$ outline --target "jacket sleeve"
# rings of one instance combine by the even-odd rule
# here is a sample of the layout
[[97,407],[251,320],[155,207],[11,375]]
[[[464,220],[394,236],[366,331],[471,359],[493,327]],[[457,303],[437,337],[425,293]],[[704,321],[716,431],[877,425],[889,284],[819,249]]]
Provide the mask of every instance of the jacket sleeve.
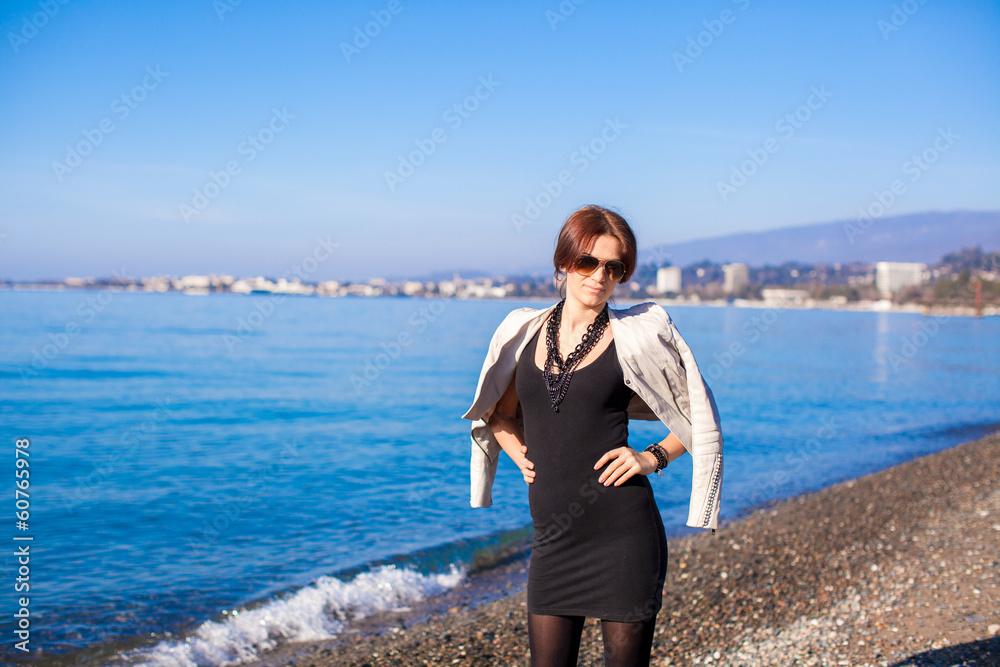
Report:
[[[714,531],[719,525],[720,494],[722,486],[722,426],[714,396],[703,378],[690,348],[666,311],[658,304],[653,303],[648,313],[655,313],[657,337],[657,372],[663,374],[658,380],[660,396],[666,399],[659,407],[665,410],[663,421],[680,440],[691,455],[693,471],[691,479],[691,499],[688,510],[687,525],[696,528],[710,528]],[[671,410],[677,410],[679,419],[671,419]]]
[[472,433],[470,474],[471,488],[470,505],[474,508],[490,507],[492,503],[491,491],[499,463],[499,455],[502,450],[491,428],[485,419],[476,419],[472,425]]
[[472,507],[488,507],[492,505],[491,491],[497,470],[502,450],[488,422],[496,403],[487,405],[481,402],[484,394],[500,396],[510,382],[509,377],[500,377],[491,372],[498,362],[506,361],[502,356],[516,326],[516,314],[534,310],[529,308],[521,308],[509,313],[493,334],[481,372],[473,405],[463,417],[471,420],[470,503]]
[[692,493],[686,525],[715,530],[718,526],[720,507],[723,464],[723,440],[720,417],[714,396],[701,374],[691,349],[667,316],[672,335],[670,343],[679,357],[685,378],[691,421],[691,440],[689,448],[693,462]]

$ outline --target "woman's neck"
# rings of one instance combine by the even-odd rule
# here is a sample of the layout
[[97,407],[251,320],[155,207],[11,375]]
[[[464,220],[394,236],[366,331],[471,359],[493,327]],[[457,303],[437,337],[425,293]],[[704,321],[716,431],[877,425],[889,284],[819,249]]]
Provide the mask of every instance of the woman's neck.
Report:
[[561,318],[563,326],[568,327],[569,332],[581,332],[586,330],[589,325],[593,322],[603,309],[606,302],[594,307],[587,306],[574,299],[567,297],[566,302],[563,307]]

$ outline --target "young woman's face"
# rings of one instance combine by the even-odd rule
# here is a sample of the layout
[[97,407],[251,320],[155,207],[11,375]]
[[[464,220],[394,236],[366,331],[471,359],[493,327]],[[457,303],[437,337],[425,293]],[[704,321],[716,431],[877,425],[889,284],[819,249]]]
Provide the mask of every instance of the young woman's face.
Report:
[[[566,280],[567,300],[575,300],[586,307],[595,308],[603,307],[604,303],[609,299],[618,282],[607,275],[606,267],[602,264],[599,268],[588,276],[577,273],[572,266],[562,268],[566,273]],[[591,243],[586,253],[600,260],[622,260],[622,253],[618,240],[609,235],[603,235],[595,238]]]

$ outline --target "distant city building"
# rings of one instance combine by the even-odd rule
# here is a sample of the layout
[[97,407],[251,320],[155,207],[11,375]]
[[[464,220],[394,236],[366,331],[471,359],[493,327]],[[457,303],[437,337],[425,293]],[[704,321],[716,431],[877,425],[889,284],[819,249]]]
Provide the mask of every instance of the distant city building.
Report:
[[346,287],[346,293],[351,295],[368,297],[379,296],[383,293],[383,288],[379,285],[384,284],[384,280],[379,284],[372,284],[352,283]]
[[734,263],[732,264],[727,264],[723,266],[724,278],[724,292],[731,294],[740,291],[749,281],[749,273],[747,265],[742,263]]
[[323,295],[338,296],[340,292],[340,285],[339,281],[333,280],[328,280],[319,283],[317,286],[317,293]]
[[209,276],[205,275],[190,275],[182,277],[179,282],[181,289],[196,288],[208,288],[211,284],[211,280]]
[[144,289],[147,291],[166,292],[170,290],[171,284],[170,278],[163,276],[157,276],[144,281]]
[[499,285],[494,285],[494,281],[489,278],[482,278],[474,281],[465,281],[456,296],[460,298],[504,298],[510,293],[514,291],[515,286],[513,284]]
[[809,297],[809,291],[801,289],[775,288],[763,288],[761,291],[761,299],[768,305],[799,305],[805,302]]
[[402,290],[404,294],[411,296],[423,292],[425,288],[423,283],[418,281],[407,281],[403,283]]
[[925,280],[926,265],[922,263],[912,263],[880,261],[876,263],[876,273],[875,282],[877,288],[883,296],[888,296],[905,287],[922,284]]
[[679,293],[681,290],[682,279],[681,278],[681,269],[678,267],[671,266],[659,268],[656,275],[656,290],[660,293]]
[[309,285],[305,285],[297,278],[291,281],[281,278],[276,282],[270,290],[274,292],[297,294],[311,294],[315,289]]

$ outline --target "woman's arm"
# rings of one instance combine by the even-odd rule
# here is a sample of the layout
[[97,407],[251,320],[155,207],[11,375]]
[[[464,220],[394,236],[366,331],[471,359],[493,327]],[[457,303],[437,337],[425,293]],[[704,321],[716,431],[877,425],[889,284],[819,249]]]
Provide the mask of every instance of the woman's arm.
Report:
[[[595,465],[595,469],[610,463],[598,480],[606,486],[613,483],[616,487],[637,473],[647,475],[655,471],[658,462],[654,454],[646,451],[638,452],[627,446],[608,451]],[[686,450],[680,440],[672,432],[664,440],[658,443],[666,452],[668,459],[668,463],[682,455]]]
[[489,424],[498,443],[501,447],[519,467],[526,483],[531,484],[535,475],[532,462],[527,459],[525,455],[526,449],[523,432],[516,419],[516,413],[518,402],[515,385],[516,375],[516,370],[507,389],[497,404],[489,420]]
[[[670,432],[667,438],[663,440],[659,443],[666,453],[668,458],[668,462],[672,461],[682,455],[687,451],[677,436],[672,432]],[[652,453],[647,453],[651,456],[652,456]]]

